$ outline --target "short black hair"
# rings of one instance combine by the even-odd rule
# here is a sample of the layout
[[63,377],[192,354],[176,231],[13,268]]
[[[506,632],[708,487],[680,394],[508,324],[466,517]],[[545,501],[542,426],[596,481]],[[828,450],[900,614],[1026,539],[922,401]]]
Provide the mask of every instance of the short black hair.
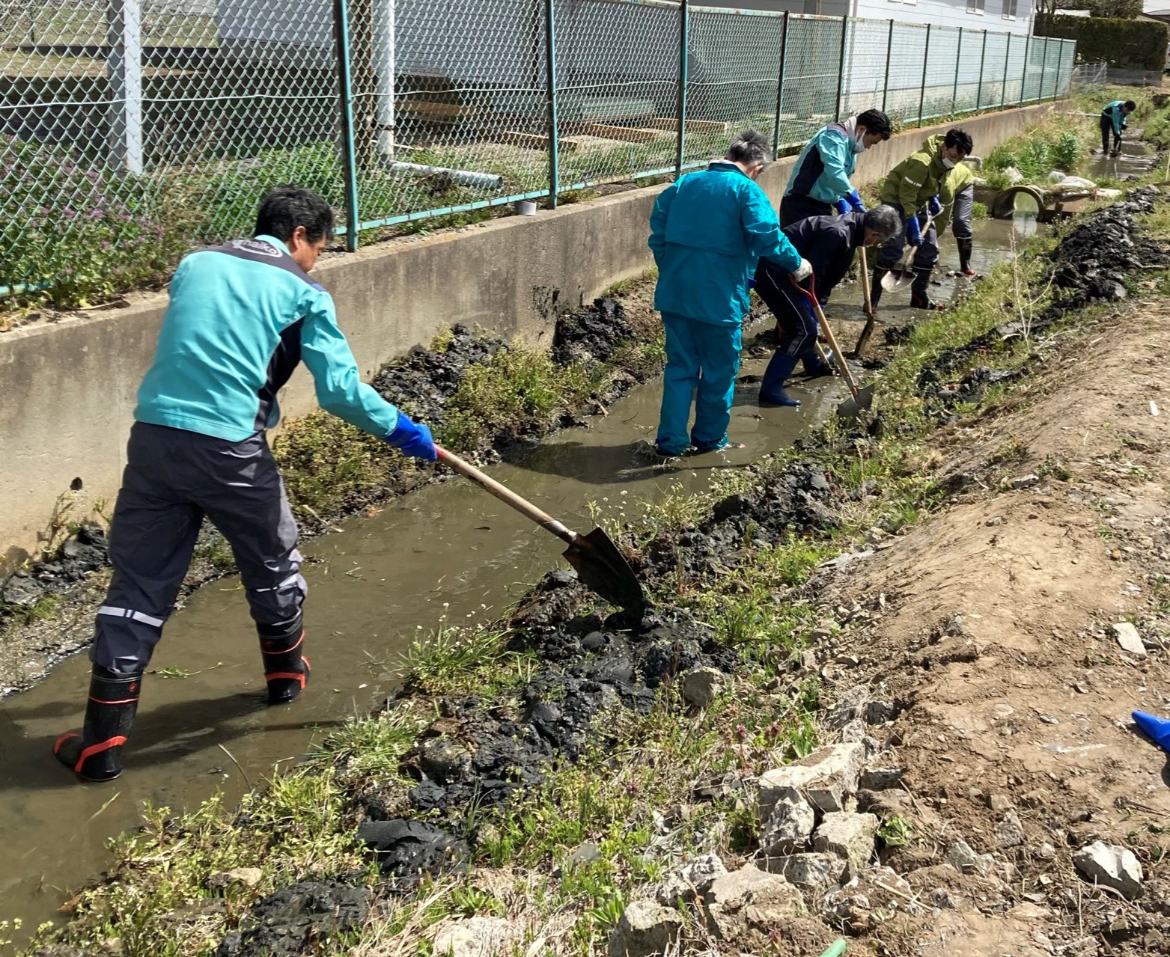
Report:
[[772,162],[772,155],[768,139],[762,133],[749,129],[735,135],[724,157],[728,160],[751,166],[758,165],[766,166]]
[[874,109],[869,109],[858,115],[856,123],[860,126],[864,126],[867,132],[871,134],[878,134],[888,139],[892,130],[892,124],[887,114],[880,110]]
[[956,147],[965,155],[970,155],[974,149],[972,137],[962,129],[954,128],[947,132],[944,143],[945,147]]
[[1136,105],[1134,101],[1131,100],[1124,102],[1123,107],[1129,111],[1133,111],[1136,109]]
[[310,190],[292,185],[283,185],[271,188],[262,199],[257,217],[255,235],[271,235],[287,243],[299,225],[304,227],[306,238],[314,244],[323,238],[332,239],[334,224],[333,210],[320,196]]

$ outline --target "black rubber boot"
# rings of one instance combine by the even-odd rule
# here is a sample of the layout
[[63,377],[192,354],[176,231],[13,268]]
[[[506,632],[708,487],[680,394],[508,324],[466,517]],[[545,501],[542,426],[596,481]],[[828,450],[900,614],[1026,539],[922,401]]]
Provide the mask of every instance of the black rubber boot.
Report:
[[84,780],[95,782],[111,781],[122,773],[121,750],[133,726],[141,684],[141,675],[123,676],[95,665],[92,674],[85,718],[82,733],[67,733],[58,738],[53,747],[54,754],[60,762]]
[[883,290],[881,283],[883,278],[891,271],[880,267],[875,267],[873,271],[873,276],[871,284],[871,302],[872,308],[876,309],[880,301]]
[[975,270],[970,267],[970,261],[973,250],[973,239],[969,237],[957,239],[957,244],[960,262],[960,272],[965,276],[973,278],[976,274]]
[[294,700],[306,686],[310,673],[309,660],[302,655],[304,634],[300,617],[292,626],[259,626],[260,641],[268,692],[269,704],[285,704]]
[[914,281],[911,288],[911,304],[912,308],[934,311],[940,311],[945,310],[946,304],[932,299],[929,294],[929,280],[933,269],[916,269]]

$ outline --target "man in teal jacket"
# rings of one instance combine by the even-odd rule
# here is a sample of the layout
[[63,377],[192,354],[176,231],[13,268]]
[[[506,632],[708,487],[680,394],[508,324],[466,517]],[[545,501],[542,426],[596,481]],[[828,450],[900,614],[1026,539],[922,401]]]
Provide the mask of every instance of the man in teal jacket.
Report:
[[890,139],[891,125],[888,116],[880,110],[869,109],[840,123],[829,124],[818,131],[803,149],[791,173],[780,207],[780,224],[786,228],[803,219],[815,216],[832,215],[837,204],[843,201],[848,204],[850,211],[865,212],[865,207],[851,181],[858,155],[878,143]]
[[1110,134],[1112,133],[1113,145],[1112,156],[1120,155],[1120,146],[1122,134],[1127,127],[1127,116],[1136,109],[1135,101],[1117,101],[1108,103],[1102,111],[1100,119],[1100,127],[1102,138],[1102,154],[1109,154]]
[[[659,270],[654,305],[661,312],[665,328],[667,361],[656,447],[661,455],[681,456],[690,444],[703,453],[728,446],[727,432],[741,345],[741,324],[750,307],[749,289],[758,261],[763,257],[803,280],[811,269],[783,235],[769,199],[754,180],[772,159],[766,138],[751,130],[737,135],[723,160],[712,162],[706,170],[684,176],[660,194],[650,220],[650,245]],[[688,442],[687,427],[696,390],[694,425]]]
[[319,196],[297,187],[276,187],[261,202],[254,239],[234,241],[185,256],[174,276],[153,363],[140,386],[123,480],[111,525],[110,552],[113,574],[105,601],[97,613],[92,675],[83,732],[63,735],[53,746],[57,758],[84,780],[109,781],[121,773],[121,751],[133,724],[143,674],[175,603],[205,516],[230,543],[260,639],[269,704],[290,703],[305,686],[310,670],[303,652],[302,606],[306,592],[297,549],[297,529],[265,434],[280,418],[275,396],[302,358],[314,378],[321,407],[415,457],[432,461],[438,456],[428,427],[414,423],[361,380],[352,352],[338,326],[331,296],[308,276],[333,230],[333,211]]

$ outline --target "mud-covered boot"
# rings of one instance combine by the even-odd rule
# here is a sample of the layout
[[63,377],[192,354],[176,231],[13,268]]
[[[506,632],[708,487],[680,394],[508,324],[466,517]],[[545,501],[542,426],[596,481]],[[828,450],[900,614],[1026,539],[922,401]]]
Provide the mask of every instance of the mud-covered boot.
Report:
[[946,304],[932,299],[929,294],[929,279],[933,270],[927,269],[916,269],[914,281],[911,288],[911,304],[913,308],[931,311],[942,311],[946,309]]
[[872,308],[876,309],[879,303],[883,291],[882,280],[891,270],[879,267],[874,267],[871,285],[871,294],[870,296]]
[[[833,371],[831,365],[821,359],[815,351],[811,351],[804,354],[801,360],[805,374],[809,378],[817,378],[832,375]],[[831,350],[826,350],[825,354],[829,362],[833,362],[833,355]]]
[[285,704],[294,700],[306,686],[310,675],[310,663],[303,653],[304,631],[299,616],[293,625],[259,626],[260,641],[268,693],[269,704]]
[[53,748],[55,757],[83,780],[95,782],[111,781],[122,773],[121,751],[133,726],[141,685],[141,674],[124,676],[95,665],[92,674],[82,733],[67,733],[57,739]]
[[782,386],[790,378],[797,362],[796,358],[785,353],[776,352],[770,361],[762,380],[760,396],[760,403],[764,405],[773,405],[796,408],[800,406],[800,401],[789,396]]
[[973,239],[969,237],[957,239],[957,244],[960,262],[960,272],[967,277],[974,277],[976,274],[975,270],[971,268],[970,262],[973,251]]

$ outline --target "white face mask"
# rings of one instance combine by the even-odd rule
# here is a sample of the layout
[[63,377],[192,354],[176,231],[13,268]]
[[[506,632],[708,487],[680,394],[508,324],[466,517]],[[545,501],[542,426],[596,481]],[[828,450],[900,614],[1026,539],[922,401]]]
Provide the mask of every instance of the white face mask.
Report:
[[866,130],[862,129],[855,134],[853,141],[853,151],[855,154],[859,154],[865,151],[866,147],[864,141],[866,134]]
[[956,166],[955,162],[943,155],[942,159],[942,163],[947,170],[952,169]]

